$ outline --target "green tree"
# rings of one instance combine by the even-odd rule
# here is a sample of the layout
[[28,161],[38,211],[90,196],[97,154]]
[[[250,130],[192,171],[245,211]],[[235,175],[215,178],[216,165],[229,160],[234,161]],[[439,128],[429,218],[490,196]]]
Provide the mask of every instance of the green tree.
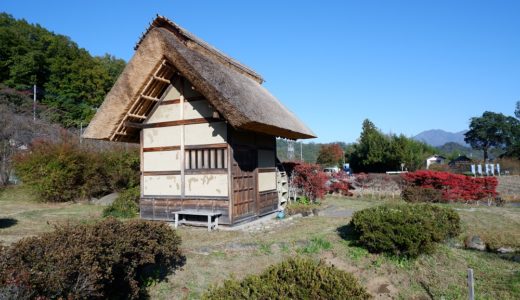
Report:
[[518,120],[512,117],[503,114],[486,111],[481,117],[474,117],[470,119],[469,131],[465,135],[465,141],[471,145],[473,149],[483,150],[484,160],[487,160],[490,149],[494,148],[506,150],[509,147],[517,142],[518,138],[518,128],[520,125]]
[[400,170],[402,163],[407,170],[416,170],[422,168],[425,164],[425,159],[436,152],[434,148],[423,143],[406,137],[403,135],[384,135],[370,120],[364,120],[362,127],[362,131],[358,143],[348,149],[348,157],[352,168],[357,172],[383,172],[391,170]]
[[414,140],[403,135],[391,135],[390,149],[388,153],[388,166],[400,167],[403,163],[403,167],[411,171],[420,169],[425,166],[425,159],[429,156],[435,154],[436,150],[432,147],[422,142]]
[[355,146],[350,158],[351,167],[356,171],[375,172],[381,172],[386,170],[387,164],[387,156],[390,143],[389,139],[379,131],[379,130],[370,120],[366,119],[362,125],[362,131],[358,142]]
[[520,101],[517,101],[516,105],[515,114],[516,118],[520,119]]

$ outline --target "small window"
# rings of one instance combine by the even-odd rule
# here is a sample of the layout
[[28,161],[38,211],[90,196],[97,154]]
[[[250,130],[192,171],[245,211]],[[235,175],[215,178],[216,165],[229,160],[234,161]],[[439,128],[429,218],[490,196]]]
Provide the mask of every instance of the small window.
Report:
[[200,169],[225,169],[228,167],[227,148],[219,148],[217,149],[209,148],[206,149],[191,149],[185,151],[185,169],[189,170]]

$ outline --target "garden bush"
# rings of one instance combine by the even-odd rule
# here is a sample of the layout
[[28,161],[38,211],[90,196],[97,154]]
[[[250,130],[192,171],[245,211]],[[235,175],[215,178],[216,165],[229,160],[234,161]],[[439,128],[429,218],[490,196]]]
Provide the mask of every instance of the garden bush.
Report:
[[401,196],[406,202],[417,203],[421,202],[438,203],[443,202],[442,191],[432,188],[425,188],[413,186],[407,186],[402,189]]
[[328,265],[323,262],[318,263],[310,259],[295,258],[270,267],[265,271],[258,275],[251,275],[240,281],[233,279],[228,280],[220,287],[213,287],[207,293],[203,295],[202,299],[369,299],[370,295],[365,290],[358,282],[356,278],[351,274]]
[[183,263],[183,257],[179,249],[181,239],[167,224],[138,220],[123,222],[110,218],[97,223],[87,224],[65,225],[38,237],[26,238],[3,250],[0,256],[0,284],[3,288],[0,298],[11,298],[20,295],[30,295],[30,298],[43,299],[79,299],[124,298],[135,299],[143,295],[143,286],[151,280],[159,280]]
[[119,149],[90,149],[82,147],[78,144],[65,139],[58,143],[42,140],[32,143],[30,151],[22,153],[15,157],[15,167],[16,173],[21,179],[23,183],[31,187],[43,201],[60,202],[76,200],[81,198],[85,199],[136,186],[139,182],[139,160],[138,151],[133,149],[124,152]]
[[496,190],[498,183],[497,179],[494,177],[477,178],[463,175],[450,173],[446,172],[428,171],[423,170],[404,174],[402,176],[405,187],[415,187],[433,189],[441,191],[443,201],[458,201],[462,200],[469,201],[473,201],[485,199],[494,199],[498,194]]
[[106,217],[113,216],[111,217],[126,218],[132,218],[136,216],[139,211],[140,187],[138,186],[122,191],[112,204],[107,207],[103,210],[103,216]]
[[423,253],[431,253],[434,249],[436,243],[460,234],[460,217],[453,209],[436,206],[428,204],[386,204],[376,207],[362,210],[355,213],[350,223],[353,232],[359,244],[371,252],[379,253],[383,252],[394,255],[409,257],[416,257]]

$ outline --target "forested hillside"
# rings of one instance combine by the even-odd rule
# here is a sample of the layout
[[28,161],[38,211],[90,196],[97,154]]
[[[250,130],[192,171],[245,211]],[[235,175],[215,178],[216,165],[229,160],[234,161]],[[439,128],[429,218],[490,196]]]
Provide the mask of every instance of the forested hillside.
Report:
[[125,65],[125,61],[107,54],[101,57],[92,57],[88,51],[80,47],[67,36],[56,34],[36,24],[31,24],[24,20],[16,20],[10,14],[0,13],[0,90],[5,94],[6,88],[12,88],[7,94],[12,94],[16,91],[32,97],[32,85],[37,84],[37,100],[42,104],[40,112],[44,118],[50,121],[59,123],[65,127],[78,127],[80,123],[87,124],[95,113],[96,109],[102,102],[105,95],[110,89]]

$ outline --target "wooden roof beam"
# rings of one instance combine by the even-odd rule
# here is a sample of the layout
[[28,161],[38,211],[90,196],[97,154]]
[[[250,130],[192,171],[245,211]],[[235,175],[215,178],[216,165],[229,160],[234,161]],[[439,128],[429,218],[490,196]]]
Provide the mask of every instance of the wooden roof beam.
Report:
[[154,79],[161,82],[168,84],[170,84],[170,80],[168,79],[167,79],[157,76],[154,75],[153,78]]
[[144,99],[156,102],[160,101],[160,99],[158,98],[153,97],[141,94],[140,97]]

